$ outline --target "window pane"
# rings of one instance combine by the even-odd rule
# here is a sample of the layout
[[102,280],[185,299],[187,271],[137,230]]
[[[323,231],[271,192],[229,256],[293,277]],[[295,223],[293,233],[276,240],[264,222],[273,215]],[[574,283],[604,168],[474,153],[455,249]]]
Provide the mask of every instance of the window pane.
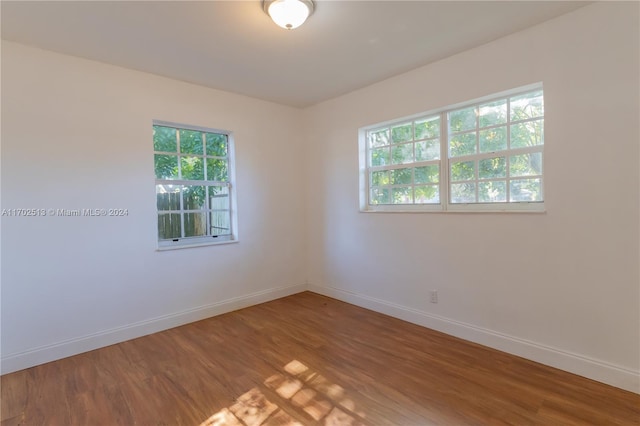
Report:
[[170,239],[181,238],[181,225],[180,214],[171,213],[173,214],[158,214],[158,231],[159,239]]
[[371,166],[382,166],[390,164],[390,155],[389,148],[380,148],[371,150]]
[[412,204],[413,202],[412,191],[412,187],[400,187],[396,188],[392,188],[392,200],[393,204]]
[[202,132],[179,129],[180,143],[180,152],[190,154],[203,154],[203,147]]
[[449,127],[451,132],[456,132],[475,129],[476,125],[476,107],[474,106],[450,112],[448,115],[449,119]]
[[513,97],[510,99],[511,117],[512,121],[520,120],[543,116],[544,114],[543,92],[541,90]]
[[472,203],[476,202],[475,191],[475,183],[464,183],[460,184],[451,184],[451,203]]
[[389,145],[389,129],[380,130],[373,132],[369,133],[369,141],[370,147],[378,147],[382,146]]
[[389,189],[385,188],[371,188],[371,197],[370,204],[390,204],[390,196],[389,198],[390,193]]
[[214,133],[205,133],[206,149],[206,154],[212,156],[219,156],[223,157],[227,155],[228,150],[227,145],[227,135]]
[[229,195],[229,188],[220,186],[211,186],[208,188],[209,194],[209,201],[210,209],[215,210],[230,210]]
[[418,186],[414,188],[415,194],[415,203],[420,204],[437,204],[440,202],[439,191],[439,186],[435,185],[429,185],[427,186]]
[[433,139],[428,141],[418,142],[415,143],[415,161],[423,161],[436,160],[440,158],[440,139]]
[[506,177],[506,157],[497,157],[495,158],[483,159],[479,161],[479,168],[478,173],[480,179],[484,179],[502,177]]
[[395,143],[410,141],[412,140],[412,135],[413,131],[411,122],[407,124],[404,124],[399,126],[393,127],[391,130],[392,142]]
[[512,180],[510,183],[510,201],[541,201],[542,199],[541,186],[540,179],[530,179]]
[[511,126],[511,148],[529,147],[532,146],[541,145],[544,143],[543,136],[543,120],[535,120],[530,122],[518,123]]
[[204,176],[203,157],[188,157],[184,156],[186,157],[181,157],[181,161],[182,179],[189,180],[204,180]]
[[502,124],[506,122],[507,114],[507,105],[506,100],[502,100],[482,105],[479,106],[479,126],[483,127],[495,125]]
[[476,154],[476,133],[472,132],[458,135],[451,137],[449,145],[450,156],[453,157],[465,155]]
[[377,186],[388,185],[389,183],[389,172],[387,171],[374,171],[371,175],[371,185],[373,186]]
[[510,157],[510,176],[519,176],[542,175],[542,153],[538,152],[538,153],[525,154]]
[[227,235],[231,235],[230,216],[229,211],[213,211],[210,215],[211,224],[210,222],[211,232],[211,236]]
[[207,235],[206,212],[200,213],[184,213],[184,225],[185,237],[203,236]]
[[178,179],[178,156],[172,155],[164,155],[154,154],[154,160],[155,174],[157,179]]
[[479,133],[479,142],[480,152],[490,152],[503,150],[507,149],[507,132],[506,126],[499,127],[485,130],[481,130]]
[[[223,224],[224,231],[213,231],[221,235],[231,235],[231,188],[228,183],[231,164],[229,156],[232,145],[228,135],[215,130],[199,131],[154,125],[154,171],[156,175],[156,200],[158,212],[158,237],[163,247],[172,240],[181,244],[191,244],[183,239],[189,237],[203,237],[212,235],[213,223]],[[199,243],[200,239],[192,240]]]
[[207,170],[207,180],[211,181],[226,182],[228,181],[228,164],[227,160],[220,159],[216,159],[206,158]]
[[439,182],[439,165],[428,165],[430,166],[418,167],[414,169],[414,183],[435,183]]
[[[205,208],[206,191],[204,186],[183,186],[183,206],[184,210],[196,210]],[[185,228],[186,230],[186,223]]]
[[153,133],[154,149],[155,151],[172,152],[177,152],[177,148],[176,129],[162,126],[157,126],[153,125]]
[[479,202],[506,202],[506,181],[490,181],[488,182],[480,182],[478,185],[479,198]]
[[397,185],[400,184],[410,184],[412,181],[412,168],[403,168],[401,169],[390,170],[390,176],[391,184]]
[[433,138],[439,137],[440,133],[440,117],[436,116],[425,120],[417,120],[415,123],[415,140]]
[[471,180],[475,179],[475,166],[474,161],[469,161],[467,162],[459,162],[451,164],[451,180],[454,181]]
[[157,203],[157,210],[180,210],[180,185],[156,185]]
[[392,148],[392,160],[393,164],[403,164],[410,163],[414,161],[413,156],[413,144],[409,143],[410,144],[405,144],[394,146]]

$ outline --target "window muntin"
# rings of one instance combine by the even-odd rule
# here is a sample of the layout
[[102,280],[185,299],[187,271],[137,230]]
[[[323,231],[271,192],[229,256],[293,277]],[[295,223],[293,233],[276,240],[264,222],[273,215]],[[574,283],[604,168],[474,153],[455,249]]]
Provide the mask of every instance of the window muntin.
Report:
[[156,181],[156,199],[158,226],[158,247],[186,246],[216,243],[235,239],[234,234],[232,209],[231,166],[231,138],[228,132],[193,127],[162,122],[153,122],[154,166]]
[[447,112],[448,134],[449,177],[450,184],[449,203],[454,204],[542,202],[542,169],[544,109],[542,89],[473,105]]
[[439,187],[440,173],[440,127],[439,116],[426,116],[412,120],[374,129],[367,132],[367,152],[369,199],[370,204],[375,205],[438,204],[440,191]]
[[544,111],[543,92],[540,85],[533,86],[435,112],[363,129],[361,143],[361,209],[367,211],[464,210],[468,211],[505,210],[543,211],[543,175]]

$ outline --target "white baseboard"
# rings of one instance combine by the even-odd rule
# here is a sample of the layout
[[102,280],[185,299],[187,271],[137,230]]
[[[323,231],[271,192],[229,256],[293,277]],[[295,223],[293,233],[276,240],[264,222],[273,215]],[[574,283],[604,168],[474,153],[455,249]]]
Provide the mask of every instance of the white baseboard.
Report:
[[640,394],[640,372],[584,356],[501,333],[473,325],[453,320],[367,296],[325,286],[309,285],[308,290],[419,325],[521,357],[629,391]]
[[307,290],[397,318],[480,344],[623,389],[640,394],[640,372],[569,352],[473,325],[453,320],[371,297],[330,287],[303,284],[266,290],[248,295],[229,299],[216,303],[123,326],[5,356],[0,360],[0,373],[5,374],[150,334],[265,302],[301,292]]
[[275,288],[225,300],[215,303],[127,325],[64,341],[5,356],[0,361],[0,374],[5,374],[103,347],[197,321],[211,317],[301,292],[307,290],[307,284]]

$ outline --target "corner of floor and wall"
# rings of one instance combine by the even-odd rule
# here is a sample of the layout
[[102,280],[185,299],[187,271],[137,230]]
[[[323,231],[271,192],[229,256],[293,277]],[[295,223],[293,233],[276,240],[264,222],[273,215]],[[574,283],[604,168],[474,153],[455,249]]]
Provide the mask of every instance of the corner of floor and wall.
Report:
[[[127,208],[127,217],[3,217],[1,245],[1,370],[3,374],[307,290],[361,306],[640,394],[639,144],[639,4],[600,1],[541,24],[325,102],[302,110],[6,41],[2,41],[2,173],[2,208]],[[359,211],[358,128],[403,117],[542,81],[545,99],[545,212],[512,214],[417,214],[363,213]],[[239,238],[236,244],[166,251],[156,251],[155,201],[150,131],[154,119],[235,131]],[[429,301],[432,290],[438,291],[437,304]]]

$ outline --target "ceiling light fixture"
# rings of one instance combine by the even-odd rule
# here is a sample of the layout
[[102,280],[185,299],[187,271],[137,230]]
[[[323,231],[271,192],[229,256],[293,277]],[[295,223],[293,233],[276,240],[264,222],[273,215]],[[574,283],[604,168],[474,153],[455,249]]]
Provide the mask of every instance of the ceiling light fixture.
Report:
[[314,4],[312,0],[263,0],[263,9],[278,26],[287,29],[294,29],[303,24],[306,20],[314,11]]

